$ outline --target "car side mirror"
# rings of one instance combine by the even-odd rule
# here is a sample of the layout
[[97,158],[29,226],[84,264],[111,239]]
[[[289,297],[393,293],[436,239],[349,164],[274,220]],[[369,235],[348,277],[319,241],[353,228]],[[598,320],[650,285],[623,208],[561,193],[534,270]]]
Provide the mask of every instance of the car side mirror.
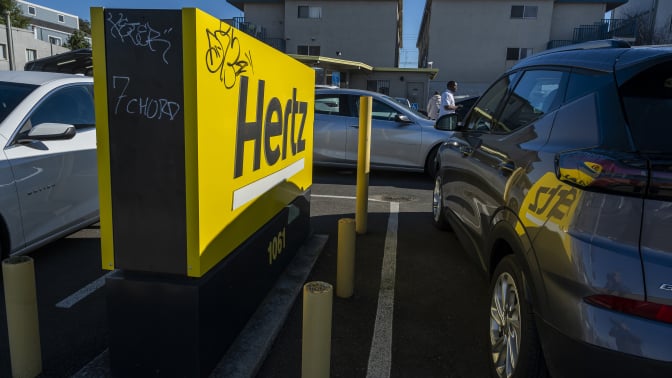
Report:
[[61,140],[72,139],[76,134],[76,130],[75,126],[69,124],[53,123],[42,123],[32,127],[28,133],[26,138],[22,138],[17,142],[21,143],[31,141]]
[[434,127],[438,130],[449,131],[453,131],[457,129],[458,123],[457,114],[445,114],[437,119]]
[[408,123],[412,123],[408,116],[401,114],[397,114],[395,117],[395,121],[399,122]]

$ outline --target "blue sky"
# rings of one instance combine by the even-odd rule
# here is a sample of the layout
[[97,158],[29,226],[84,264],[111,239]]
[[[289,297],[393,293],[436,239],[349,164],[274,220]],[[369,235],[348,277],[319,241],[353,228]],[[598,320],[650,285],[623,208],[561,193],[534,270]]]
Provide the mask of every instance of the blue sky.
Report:
[[[33,3],[75,15],[86,20],[90,20],[90,7],[125,8],[164,9],[179,9],[185,7],[196,7],[218,18],[230,18],[245,15],[225,0],[97,0],[26,0]],[[404,0],[403,48],[401,52],[400,57],[402,67],[417,67],[417,50],[415,46],[424,6],[426,0]]]

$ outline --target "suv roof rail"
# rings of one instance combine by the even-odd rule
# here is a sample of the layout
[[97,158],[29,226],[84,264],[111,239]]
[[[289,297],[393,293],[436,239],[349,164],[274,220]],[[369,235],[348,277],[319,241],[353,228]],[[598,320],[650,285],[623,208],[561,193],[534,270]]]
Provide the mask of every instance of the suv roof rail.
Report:
[[555,48],[539,52],[539,53],[535,55],[544,55],[550,53],[560,52],[564,51],[587,50],[607,48],[629,48],[632,46],[627,41],[618,39],[606,39],[604,40],[597,40],[584,42]]

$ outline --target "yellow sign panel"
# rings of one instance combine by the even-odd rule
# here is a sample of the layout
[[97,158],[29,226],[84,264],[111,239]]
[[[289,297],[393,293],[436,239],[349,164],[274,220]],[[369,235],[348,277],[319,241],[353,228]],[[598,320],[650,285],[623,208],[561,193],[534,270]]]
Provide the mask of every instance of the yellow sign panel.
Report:
[[[93,39],[100,48],[94,50],[103,268],[202,276],[272,220],[289,225],[298,210],[291,204],[306,195],[312,184],[314,73],[312,69],[270,46],[195,8],[176,10],[136,10],[92,8]],[[274,250],[260,251],[265,262]],[[283,220],[277,217],[284,211],[292,215]]]
[[310,68],[254,38],[199,10],[183,9],[184,57],[185,119],[188,275],[200,276],[232,251],[298,196],[310,188],[312,181],[312,166],[314,74]]

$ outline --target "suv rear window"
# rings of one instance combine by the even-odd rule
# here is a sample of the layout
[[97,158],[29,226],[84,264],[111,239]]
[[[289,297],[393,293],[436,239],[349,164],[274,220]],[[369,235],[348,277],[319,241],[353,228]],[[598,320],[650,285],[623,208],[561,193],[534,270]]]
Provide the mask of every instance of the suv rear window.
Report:
[[666,62],[643,71],[624,84],[620,90],[624,105],[627,118],[636,147],[642,152],[651,153],[672,153],[672,129],[668,123],[672,114],[672,62]]

